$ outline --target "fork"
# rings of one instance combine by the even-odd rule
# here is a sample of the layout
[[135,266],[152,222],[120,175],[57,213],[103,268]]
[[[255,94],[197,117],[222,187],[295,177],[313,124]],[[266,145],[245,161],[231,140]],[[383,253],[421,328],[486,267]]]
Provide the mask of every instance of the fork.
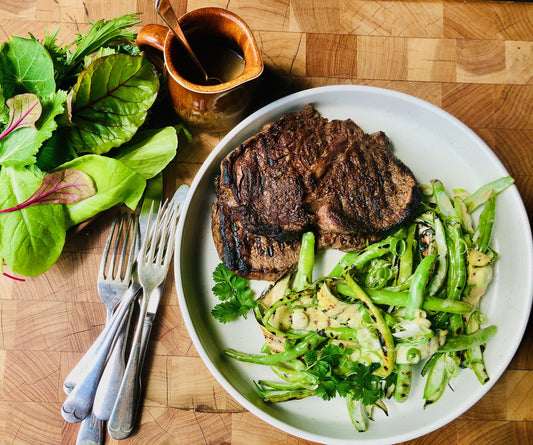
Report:
[[[100,297],[106,308],[106,322],[105,327],[109,326],[114,309],[121,300],[129,286],[131,279],[131,271],[134,258],[134,251],[130,250],[125,269],[124,262],[126,255],[127,242],[122,241],[129,239],[133,223],[134,225],[133,229],[134,237],[138,230],[138,222],[132,214],[131,216],[124,214],[115,217],[112,223],[104,249],[97,279],[97,289]],[[71,371],[65,380],[63,388],[66,393],[70,393],[87,367],[94,359],[94,355],[97,351],[106,332],[105,328],[83,357]],[[118,251],[122,242],[122,250],[119,261],[118,270],[116,263]],[[115,241],[112,253],[110,254],[111,245],[112,241]],[[123,228],[125,220],[128,226],[124,232]],[[115,269],[119,272],[118,276],[114,274]],[[131,240],[132,247],[135,240]],[[123,270],[125,275],[122,277]]]
[[122,439],[128,437],[134,427],[141,390],[141,372],[146,350],[143,339],[149,334],[149,328],[144,324],[149,308],[150,300],[160,284],[165,280],[173,253],[176,230],[179,214],[179,207],[177,203],[171,202],[170,205],[164,204],[153,223],[152,220],[152,208],[148,220],[147,232],[137,258],[137,269],[139,280],[143,289],[143,293],[137,326],[133,343],[127,365],[114,407],[108,422],[108,431],[113,439]]
[[[116,235],[117,218],[113,223],[104,251],[98,276],[98,291],[107,311],[106,322],[104,329],[91,347],[70,373],[63,386],[68,395],[61,409],[63,417],[70,422],[79,422],[87,417],[91,410],[98,383],[109,351],[116,337],[116,333],[123,325],[131,303],[137,292],[139,285],[131,282],[133,264],[135,259],[136,245],[135,241],[138,229],[138,219],[130,215],[125,232],[122,231],[124,219],[123,215]],[[110,249],[114,234],[115,242],[112,254]]]

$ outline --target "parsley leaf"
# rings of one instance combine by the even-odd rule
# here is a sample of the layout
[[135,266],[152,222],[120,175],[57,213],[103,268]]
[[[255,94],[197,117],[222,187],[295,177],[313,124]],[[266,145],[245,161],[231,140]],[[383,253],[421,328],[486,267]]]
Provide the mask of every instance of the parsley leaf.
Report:
[[247,280],[235,274],[229,270],[221,263],[213,270],[213,279],[216,284],[212,287],[212,291],[222,302],[216,305],[211,312],[213,317],[222,323],[227,323],[238,317],[242,316],[246,318],[248,311],[256,307],[257,303],[253,298],[253,293]]
[[337,345],[330,344],[319,350],[310,350],[304,356],[304,361],[307,366],[307,371],[317,377],[318,383],[315,394],[327,401],[338,395],[345,398],[350,393],[355,400],[359,400],[365,405],[372,405],[384,397],[384,386],[387,382],[372,372],[380,365],[378,363],[368,366],[361,363],[353,362],[348,356],[352,351],[348,348],[344,348]]

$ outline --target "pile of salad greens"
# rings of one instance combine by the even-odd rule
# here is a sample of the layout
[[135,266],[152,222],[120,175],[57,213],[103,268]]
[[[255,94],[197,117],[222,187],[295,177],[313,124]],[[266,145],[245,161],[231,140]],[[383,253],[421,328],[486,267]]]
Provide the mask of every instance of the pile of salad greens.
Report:
[[86,35],[79,34],[71,44],[62,46],[57,43],[58,29],[40,41],[31,35],[27,38],[15,36],[0,46],[0,269],[6,264],[16,275],[33,276],[43,273],[53,265],[62,251],[68,229],[89,219],[102,211],[123,203],[134,210],[142,196],[148,180],[161,172],[176,155],[179,127],[147,128],[144,124],[158,94],[160,85],[159,76],[152,65],[132,43],[137,35],[130,28],[140,22],[136,13],[105,21],[94,22]]
[[491,246],[497,195],[515,182],[511,177],[504,177],[483,186],[472,195],[461,189],[449,194],[440,180],[431,180],[431,186],[424,186],[425,196],[413,221],[381,241],[369,245],[361,251],[346,253],[327,276],[313,279],[315,260],[315,235],[311,232],[303,234],[298,267],[268,286],[259,298],[255,300],[247,281],[235,276],[220,264],[213,273],[213,293],[223,300],[212,309],[212,315],[221,322],[226,323],[252,310],[265,338],[262,354],[253,354],[227,349],[225,355],[240,361],[269,366],[280,380],[261,380],[254,383],[264,402],[271,403],[317,396],[327,400],[339,396],[344,398],[351,421],[357,431],[365,431],[376,407],[387,413],[386,398],[404,403],[408,398],[416,369],[425,379],[424,408],[436,402],[462,367],[472,369],[481,385],[489,380],[483,354],[487,342],[496,332],[496,326],[488,325],[479,305],[493,278],[497,253]]

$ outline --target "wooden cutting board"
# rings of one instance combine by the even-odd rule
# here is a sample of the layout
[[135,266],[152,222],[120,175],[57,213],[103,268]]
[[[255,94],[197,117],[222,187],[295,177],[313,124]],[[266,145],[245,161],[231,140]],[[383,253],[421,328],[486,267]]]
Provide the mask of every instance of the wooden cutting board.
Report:
[[[256,108],[276,98],[301,89],[323,85],[353,84],[383,87],[411,94],[441,107],[468,125],[490,146],[515,179],[531,221],[533,209],[533,3],[497,1],[232,0],[172,0],[172,4],[179,13],[204,6],[219,6],[237,13],[249,24],[261,49],[266,67],[262,92],[254,103]],[[59,411],[65,396],[61,389],[63,380],[103,327],[106,312],[95,291],[97,271],[111,217],[108,211],[79,233],[70,235],[61,258],[49,272],[21,283],[0,276],[0,436],[4,444],[75,444],[78,426],[64,422]],[[146,396],[138,431],[124,444],[309,444],[261,421],[234,401],[209,373],[195,349],[186,330],[170,274],[154,328],[145,374]],[[520,348],[506,372],[484,398],[456,420],[437,431],[408,443],[487,444],[530,444],[533,431],[533,328],[529,325]],[[67,42],[88,29],[88,22],[141,11],[143,24],[158,23],[152,0],[123,0],[117,3],[103,0],[0,0],[0,42],[12,35],[43,37],[47,28],[52,31],[60,26],[60,41]],[[209,135],[193,131],[192,143],[181,139],[177,158],[166,172],[165,185],[169,194],[181,183],[190,183],[203,161],[223,135]]]

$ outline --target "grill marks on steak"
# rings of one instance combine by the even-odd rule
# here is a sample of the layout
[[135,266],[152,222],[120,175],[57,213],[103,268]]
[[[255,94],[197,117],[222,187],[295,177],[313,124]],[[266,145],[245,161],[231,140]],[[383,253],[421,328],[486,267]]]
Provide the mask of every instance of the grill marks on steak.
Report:
[[217,202],[213,205],[212,231],[219,255],[226,267],[247,278],[275,279],[297,263],[302,233],[310,229],[319,234],[319,247],[329,246],[345,250],[360,250],[368,241],[375,241],[410,217],[419,203],[420,189],[410,170],[390,152],[388,141],[383,131],[368,135],[351,120],[327,120],[309,105],[298,112],[286,114],[277,121],[264,126],[262,130],[235,149],[221,162],[221,172],[215,183]]
[[413,187],[417,186],[412,175],[405,165],[390,153],[387,139],[383,131],[374,134],[347,138],[344,149],[331,168],[320,180],[317,189],[310,194],[313,209],[317,217],[317,224],[323,230],[341,234],[360,233],[369,233],[386,231],[396,226],[411,214],[417,202],[413,198]]

